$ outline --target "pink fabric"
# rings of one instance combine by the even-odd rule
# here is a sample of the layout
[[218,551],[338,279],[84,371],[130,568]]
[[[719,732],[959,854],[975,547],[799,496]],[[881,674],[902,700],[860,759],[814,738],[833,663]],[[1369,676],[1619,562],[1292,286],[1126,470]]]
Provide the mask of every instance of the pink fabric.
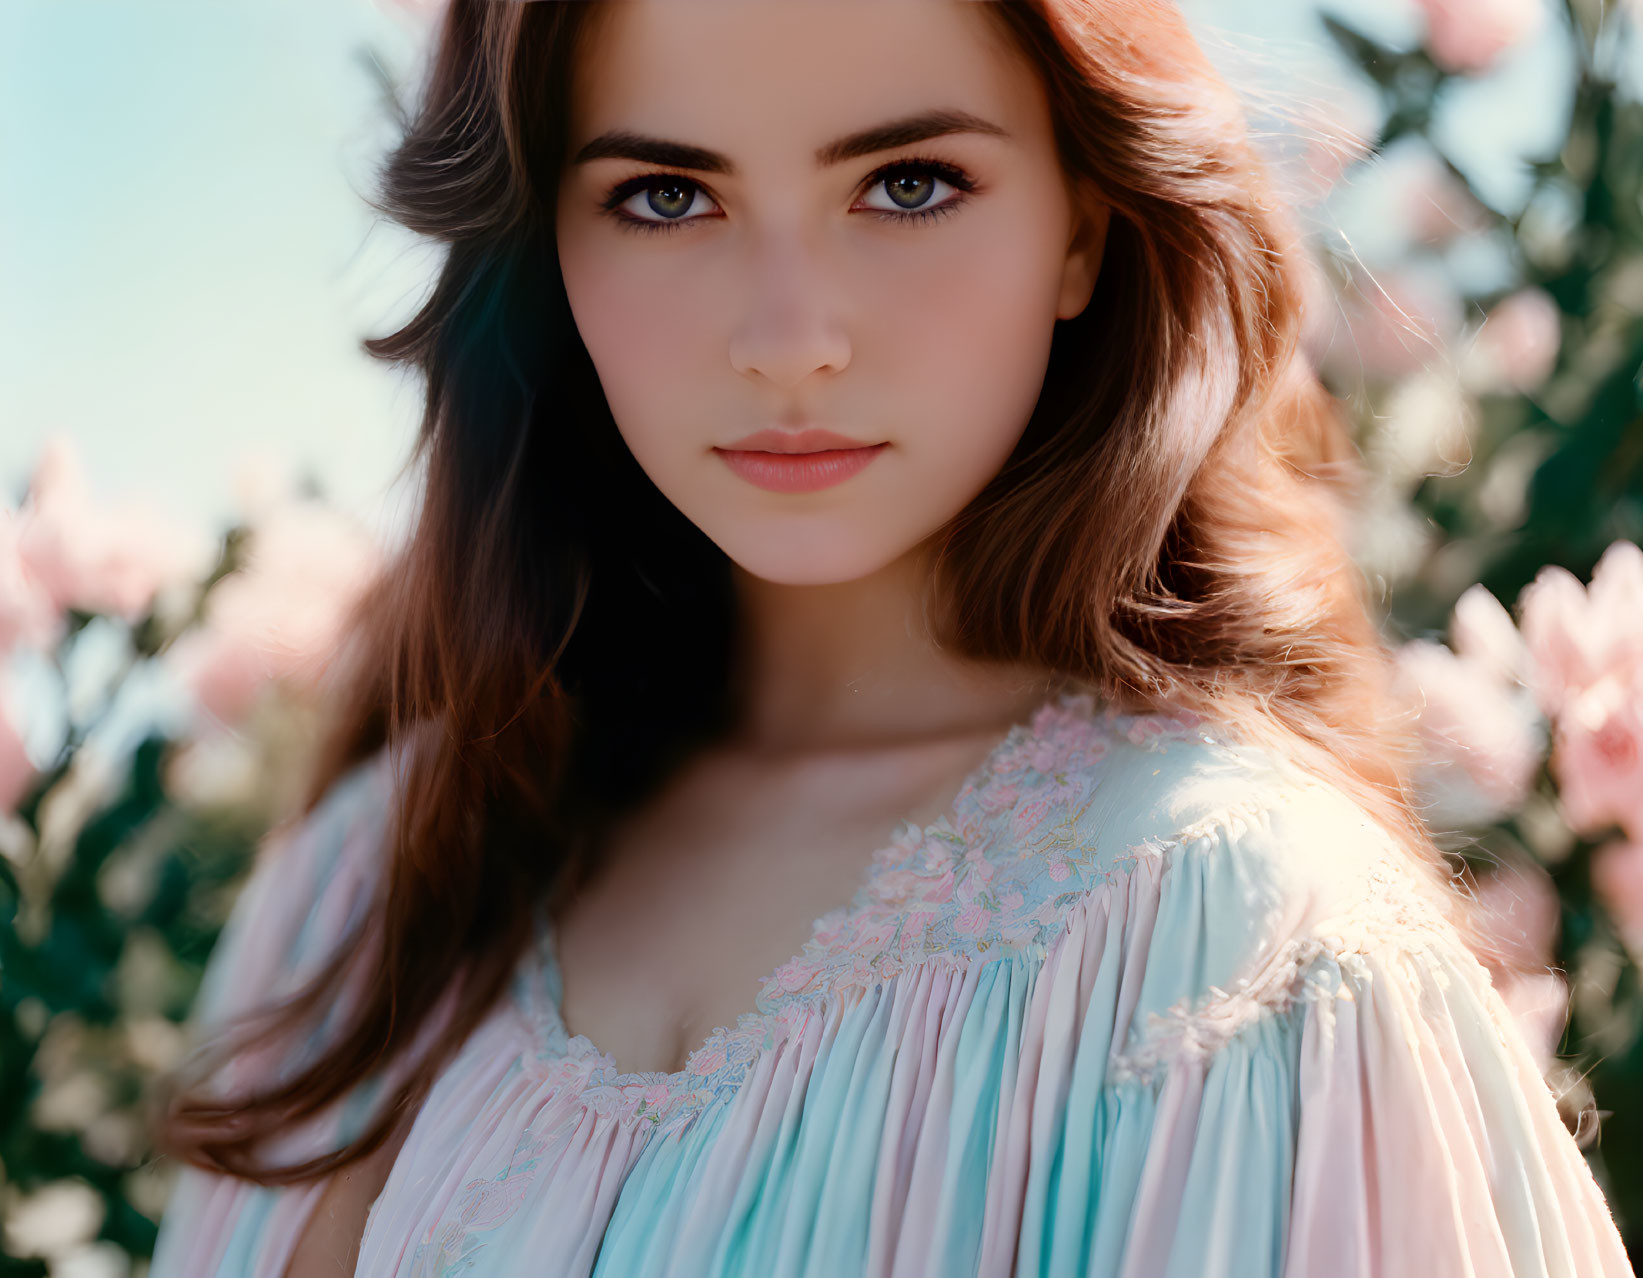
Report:
[[[1515,1020],[1393,841],[1343,794],[1186,719],[1114,716],[1076,698],[1051,705],[1004,741],[946,818],[900,830],[850,904],[819,919],[803,952],[771,973],[751,1014],[708,1040],[678,1075],[621,1075],[592,1042],[567,1036],[557,1016],[551,938],[522,962],[515,988],[461,1048],[421,1111],[365,1227],[358,1273],[389,1278],[778,1275],[1108,1275],[1114,1278],[1622,1277],[1631,1273],[1610,1213]],[[245,895],[207,984],[212,1010],[297,979],[368,905],[391,778],[378,764],[293,836]],[[272,1192],[186,1173],[163,1223],[156,1274],[277,1276],[316,1191]],[[359,1112],[291,1133],[292,1148],[320,1149],[361,1125]]]

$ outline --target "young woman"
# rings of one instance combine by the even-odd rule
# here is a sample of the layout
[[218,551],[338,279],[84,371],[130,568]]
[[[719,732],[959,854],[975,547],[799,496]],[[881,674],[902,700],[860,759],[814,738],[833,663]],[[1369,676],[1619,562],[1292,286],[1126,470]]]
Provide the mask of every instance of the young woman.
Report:
[[157,1243],[156,1275],[1285,1275],[1611,1275],[1630,1273],[1605,1202],[1475,950],[1459,894],[1405,795],[1410,746],[1387,692],[1388,659],[1338,535],[1355,473],[1338,416],[1297,352],[1302,254],[1245,136],[1238,105],[1165,0],[512,3],[454,0],[419,109],[387,168],[385,208],[449,250],[436,290],[413,322],[370,348],[426,376],[425,501],[412,541],[360,612],[336,722],[304,816],[268,842],[211,962],[195,1016],[208,1042],[164,1092],[158,1135],[184,1166]]

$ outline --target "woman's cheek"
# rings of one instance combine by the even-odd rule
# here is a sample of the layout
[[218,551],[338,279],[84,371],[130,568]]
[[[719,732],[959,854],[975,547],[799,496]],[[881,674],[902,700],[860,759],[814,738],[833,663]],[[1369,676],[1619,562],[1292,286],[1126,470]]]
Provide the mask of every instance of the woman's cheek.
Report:
[[919,396],[927,404],[951,467],[967,464],[982,468],[1001,464],[1021,434],[1041,393],[1054,327],[1059,277],[1051,274],[1043,254],[1024,253],[1009,239],[977,244],[960,267],[930,288],[929,321],[901,328],[895,368],[902,381],[901,393]]

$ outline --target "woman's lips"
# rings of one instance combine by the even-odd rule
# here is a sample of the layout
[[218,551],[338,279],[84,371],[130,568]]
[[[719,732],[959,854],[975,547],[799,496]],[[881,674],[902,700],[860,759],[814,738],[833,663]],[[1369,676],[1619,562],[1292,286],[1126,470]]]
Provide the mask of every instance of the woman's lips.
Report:
[[889,443],[885,442],[874,445],[800,453],[714,448],[716,452],[736,474],[754,485],[772,492],[797,493],[817,491],[841,483],[864,469]]

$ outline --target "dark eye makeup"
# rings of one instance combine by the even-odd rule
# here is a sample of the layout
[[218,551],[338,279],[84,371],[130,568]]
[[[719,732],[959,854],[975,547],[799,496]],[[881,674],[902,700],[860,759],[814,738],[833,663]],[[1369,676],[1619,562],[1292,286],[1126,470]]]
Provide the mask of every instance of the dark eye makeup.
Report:
[[[863,192],[876,185],[909,176],[933,175],[956,189],[960,194],[940,205],[898,212],[882,209],[868,210],[882,220],[897,223],[931,221],[955,211],[979,185],[968,173],[954,165],[933,158],[911,157],[899,160],[875,170],[863,183]],[[681,174],[656,172],[625,180],[612,188],[601,201],[599,209],[624,228],[640,232],[672,232],[701,218],[695,217],[656,220],[636,217],[620,210],[620,206],[638,192],[647,190],[676,189],[688,194],[700,189],[699,184]]]

